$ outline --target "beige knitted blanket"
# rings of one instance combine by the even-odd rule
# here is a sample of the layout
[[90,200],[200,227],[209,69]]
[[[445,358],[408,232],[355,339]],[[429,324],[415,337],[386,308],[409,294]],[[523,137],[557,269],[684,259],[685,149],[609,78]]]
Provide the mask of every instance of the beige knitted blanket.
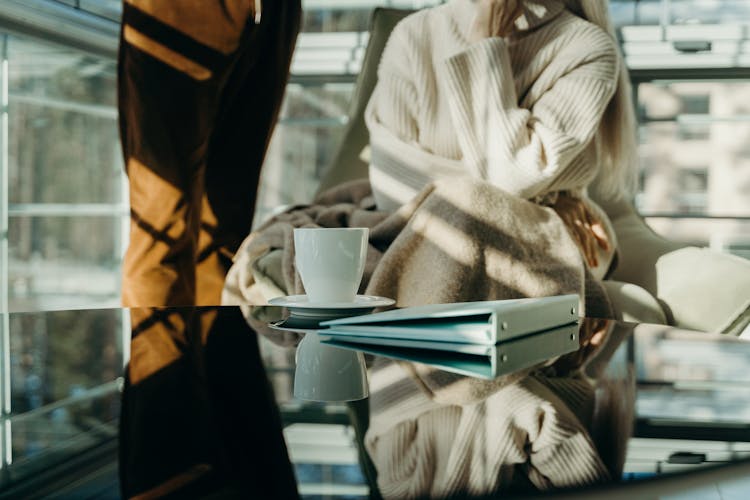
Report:
[[595,317],[611,317],[611,307],[602,286],[590,277],[579,251],[563,222],[552,209],[518,198],[484,181],[465,178],[439,180],[425,187],[417,197],[394,213],[376,212],[367,181],[354,181],[325,192],[311,205],[295,207],[273,218],[248,237],[238,251],[227,277],[222,298],[222,304],[261,304],[272,297],[305,292],[294,267],[293,228],[298,227],[370,227],[368,256],[360,293],[396,298],[398,307],[436,303],[517,298],[575,293],[582,297],[581,312]]

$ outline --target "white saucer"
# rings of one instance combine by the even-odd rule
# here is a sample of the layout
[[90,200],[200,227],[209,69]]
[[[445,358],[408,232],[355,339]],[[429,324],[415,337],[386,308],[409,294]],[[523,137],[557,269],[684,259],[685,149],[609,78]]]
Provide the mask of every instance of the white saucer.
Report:
[[350,302],[309,302],[307,295],[292,295],[273,298],[267,302],[272,305],[297,308],[312,309],[353,309],[383,307],[393,305],[395,300],[388,298],[375,296],[361,295],[356,295],[354,301]]
[[287,307],[292,315],[322,318],[323,317],[329,318],[338,317],[353,316],[366,313],[377,307],[386,307],[394,304],[395,300],[383,297],[363,295],[357,295],[354,301],[348,302],[311,303],[306,295],[293,295],[273,298],[268,301],[271,305]]
[[306,334],[309,333],[319,334],[320,328],[295,327],[291,327],[283,326],[286,322],[280,322],[276,323],[269,323],[268,327],[272,330],[283,332],[300,333]]

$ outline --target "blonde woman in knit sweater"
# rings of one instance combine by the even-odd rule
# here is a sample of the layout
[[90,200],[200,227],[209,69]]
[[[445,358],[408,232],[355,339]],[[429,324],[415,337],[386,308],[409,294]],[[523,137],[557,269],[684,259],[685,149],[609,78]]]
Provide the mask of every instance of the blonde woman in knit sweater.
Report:
[[470,176],[483,179],[514,195],[554,207],[579,245],[595,277],[602,278],[609,267],[617,243],[605,213],[588,197],[587,188],[593,183],[604,197],[630,196],[634,178],[635,128],[626,70],[620,59],[605,0],[450,0],[445,4],[410,15],[393,30],[381,60],[376,87],[366,112],[371,148],[370,180],[379,209],[392,210],[405,203],[430,181],[447,176]]
[[[465,176],[482,179],[518,197],[553,207],[566,224],[596,278],[605,276],[617,245],[606,214],[587,196],[591,185],[604,197],[630,196],[634,178],[635,128],[627,78],[609,20],[606,0],[450,0],[445,4],[410,15],[393,30],[382,56],[377,83],[366,112],[371,148],[370,181],[378,207],[390,212],[407,203],[426,185],[435,179]],[[516,465],[530,463],[536,475],[528,474],[536,488],[574,486],[605,480],[610,476],[577,413],[550,394],[546,385],[534,376],[492,388],[477,402],[458,397],[441,398],[426,391],[418,373],[403,378],[412,368],[391,364],[371,373],[371,423],[365,442],[379,472],[378,484],[384,497],[444,496],[459,492],[488,493],[514,482]],[[594,391],[584,379],[571,379],[580,394]],[[470,380],[448,385],[452,393],[471,393],[460,388]],[[536,428],[541,420],[548,427]]]

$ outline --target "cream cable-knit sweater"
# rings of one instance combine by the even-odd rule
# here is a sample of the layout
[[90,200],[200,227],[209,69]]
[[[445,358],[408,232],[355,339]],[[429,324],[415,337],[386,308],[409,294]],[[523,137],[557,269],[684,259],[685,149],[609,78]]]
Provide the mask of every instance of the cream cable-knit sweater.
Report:
[[[377,84],[365,114],[374,155],[370,173],[372,185],[380,208],[393,208],[392,200],[402,205],[416,193],[416,184],[443,175],[470,175],[486,179],[509,192],[528,199],[555,190],[581,190],[596,177],[598,165],[595,137],[605,108],[616,90],[618,69],[617,44],[605,31],[567,11],[560,0],[526,0],[524,15],[517,21],[518,33],[508,40],[495,37],[472,43],[469,35],[476,11],[473,0],[453,0],[440,6],[418,12],[401,21],[392,32],[382,57]],[[410,172],[394,172],[377,160],[379,152],[409,163]],[[400,189],[392,190],[392,184],[401,184]]]
[[[529,199],[566,189],[581,197],[606,226],[614,248],[617,242],[606,214],[586,196],[586,186],[596,177],[599,167],[597,141],[601,118],[616,89],[619,61],[616,43],[605,31],[566,10],[562,0],[525,0],[524,14],[516,21],[517,33],[510,39],[495,37],[472,43],[468,38],[477,10],[472,0],[452,0],[445,4],[410,15],[395,27],[384,50],[375,87],[365,115],[370,135],[371,154],[370,179],[378,208],[391,211],[411,200],[429,181],[445,176],[469,176],[485,179],[508,192]],[[609,261],[610,255],[599,261]]]

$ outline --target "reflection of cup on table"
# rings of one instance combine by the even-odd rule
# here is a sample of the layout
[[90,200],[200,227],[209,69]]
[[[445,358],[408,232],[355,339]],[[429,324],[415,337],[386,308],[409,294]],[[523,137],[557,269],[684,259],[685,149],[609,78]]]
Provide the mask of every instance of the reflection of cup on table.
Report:
[[351,401],[365,398],[369,395],[365,362],[363,353],[338,348],[321,343],[321,337],[316,333],[307,333],[297,348],[293,395],[299,399],[315,401]]
[[295,263],[309,301],[313,303],[323,303],[350,302],[354,300],[363,275],[366,257],[368,237],[368,228],[294,228]]

